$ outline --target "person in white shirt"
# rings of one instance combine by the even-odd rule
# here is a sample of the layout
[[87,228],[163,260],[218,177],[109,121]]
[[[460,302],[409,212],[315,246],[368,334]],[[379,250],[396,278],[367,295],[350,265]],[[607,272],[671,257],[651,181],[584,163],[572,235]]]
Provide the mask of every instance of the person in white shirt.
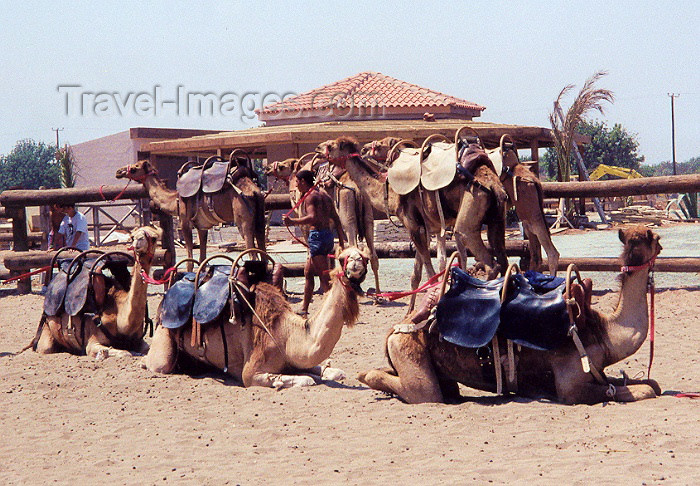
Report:
[[84,215],[76,210],[74,204],[64,204],[60,206],[65,214],[58,231],[65,237],[65,245],[77,248],[83,252],[89,249],[88,228],[87,220]]

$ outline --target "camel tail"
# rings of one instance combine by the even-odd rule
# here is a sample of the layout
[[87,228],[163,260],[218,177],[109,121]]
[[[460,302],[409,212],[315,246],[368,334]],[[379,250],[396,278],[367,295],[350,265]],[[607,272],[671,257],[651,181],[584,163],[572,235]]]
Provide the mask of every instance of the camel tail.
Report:
[[30,343],[15,354],[17,355],[21,354],[30,348],[36,351],[37,346],[44,326],[46,322],[47,316],[44,312],[42,314],[35,336]]

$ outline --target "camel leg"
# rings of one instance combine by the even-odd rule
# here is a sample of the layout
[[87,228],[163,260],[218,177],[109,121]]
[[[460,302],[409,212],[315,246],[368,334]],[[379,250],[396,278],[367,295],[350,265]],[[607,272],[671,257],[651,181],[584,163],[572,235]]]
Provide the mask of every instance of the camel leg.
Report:
[[657,395],[652,387],[646,384],[637,384],[613,386],[613,388],[607,385],[602,385],[595,383],[583,383],[578,385],[577,388],[563,395],[558,395],[561,402],[568,404],[589,404],[589,405],[611,401],[626,402],[632,402],[656,397]]
[[86,355],[98,361],[102,361],[110,357],[129,357],[133,355],[129,350],[117,349],[110,346],[106,346],[98,342],[97,337],[93,335],[88,340],[86,347]]
[[345,372],[340,369],[330,367],[328,364],[324,366],[316,366],[312,368],[307,370],[303,370],[304,374],[309,375],[313,377],[318,377],[319,380],[332,381],[336,381],[341,380],[346,378]]
[[533,233],[544,248],[547,255],[549,271],[551,275],[555,276],[557,272],[560,255],[553,243],[549,231],[543,218],[542,218],[538,224],[532,224],[529,230]]
[[[51,332],[52,322],[55,328],[56,324],[55,318],[48,317],[46,322],[43,326],[41,332],[36,348],[36,352],[40,354],[51,354],[59,351],[60,346],[55,339],[53,333]],[[60,331],[60,322],[58,322],[58,328]]]
[[[429,244],[429,238],[420,228],[410,229],[410,237],[416,247],[416,255],[414,265],[414,269],[410,280],[411,286],[411,290],[414,291],[418,288],[422,277],[422,268],[425,266],[428,279],[436,274],[430,257]],[[412,311],[415,305],[416,295],[415,293],[411,295],[407,316]]]
[[203,262],[206,258],[207,248],[208,230],[197,229],[198,236],[199,242],[199,263]]
[[441,272],[445,270],[446,262],[446,235],[436,235],[437,245],[438,271]]
[[[192,228],[190,222],[184,219],[181,219],[182,232],[185,243],[187,254],[187,258],[193,258],[193,249],[194,245],[193,241]],[[187,263],[187,271],[192,271],[193,267],[193,263]],[[180,217],[183,218],[182,214]]]
[[171,373],[174,369],[177,362],[176,331],[160,326],[156,328],[149,351],[141,360],[141,366],[153,372],[167,374]]
[[528,248],[530,257],[529,268],[530,270],[539,271],[542,261],[541,248],[541,244],[537,235],[533,232],[529,222],[522,221],[524,234],[528,242]]
[[[364,220],[365,234],[365,239],[370,255],[370,263],[374,275],[376,292],[377,294],[381,293],[380,287],[378,270],[379,268],[379,260],[374,243],[374,227],[373,210],[370,204],[367,204],[364,210],[365,216]],[[381,300],[379,299],[375,299],[375,304]]]
[[398,395],[401,399],[410,404],[432,402],[440,403],[444,401],[439,382],[424,344],[419,341],[419,334],[391,334],[387,341],[387,348],[391,362],[395,368],[397,375],[390,374],[383,370],[376,369],[360,374],[357,379],[371,388]]
[[311,386],[316,385],[316,380],[310,376],[306,375],[288,375],[269,373],[257,373],[251,377],[249,381],[244,385],[247,387],[254,386],[258,386],[281,389],[299,386]]
[[498,268],[493,271],[504,275],[508,267],[508,263],[505,245],[505,219],[500,219],[488,221],[487,232],[487,238],[491,246]]
[[[465,191],[463,196],[455,223],[455,233],[458,237],[457,240],[459,245],[459,236],[465,239],[462,241],[474,256],[477,263],[483,264],[489,279],[496,278],[493,266],[493,259],[490,252],[485,245],[481,237],[481,221],[483,221],[488,205],[488,195],[484,194],[482,198],[475,198],[471,191]],[[463,259],[465,255],[463,252]]]

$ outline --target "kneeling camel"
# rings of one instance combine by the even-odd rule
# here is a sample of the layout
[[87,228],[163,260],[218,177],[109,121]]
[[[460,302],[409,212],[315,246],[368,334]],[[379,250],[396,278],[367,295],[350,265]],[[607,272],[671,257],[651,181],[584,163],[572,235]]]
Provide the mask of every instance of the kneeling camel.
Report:
[[[192,327],[172,331],[160,325],[156,330],[149,353],[143,360],[143,367],[158,373],[172,373],[177,363],[178,351],[221,370],[228,364],[226,372],[248,387],[255,386],[282,388],[314,385],[317,379],[335,379],[340,371],[329,368],[322,369],[319,365],[329,357],[342,332],[343,327],[356,324],[359,313],[358,297],[359,285],[366,275],[368,256],[356,248],[350,247],[337,256],[343,267],[333,272],[331,289],[326,294],[319,310],[308,320],[295,314],[281,292],[276,288],[265,283],[256,283],[254,313],[251,324],[231,323],[225,312],[203,332],[204,354],[191,345]],[[224,320],[225,346],[220,329],[220,320]]]
[[[459,347],[440,339],[436,332],[430,332],[425,328],[412,333],[391,332],[387,338],[386,349],[391,368],[387,370],[371,370],[360,374],[357,378],[371,388],[395,394],[408,403],[443,402],[446,398],[458,395],[457,382],[476,389],[493,392],[497,389],[494,373],[484,371],[478,350]],[[650,270],[661,249],[658,235],[645,227],[639,226],[618,232],[623,244],[621,286],[618,305],[610,315],[589,308],[585,312],[585,325],[579,327],[579,335],[593,367],[601,370],[634,354],[641,346],[646,338],[649,325],[646,294]],[[620,401],[633,401],[660,396],[661,390],[654,380],[621,379],[607,378],[607,383],[599,383],[591,373],[584,372],[576,346],[572,344],[550,351],[537,351],[523,346],[516,361],[518,395],[530,397],[552,396],[562,403],[571,404],[580,403],[593,404],[611,400]]]

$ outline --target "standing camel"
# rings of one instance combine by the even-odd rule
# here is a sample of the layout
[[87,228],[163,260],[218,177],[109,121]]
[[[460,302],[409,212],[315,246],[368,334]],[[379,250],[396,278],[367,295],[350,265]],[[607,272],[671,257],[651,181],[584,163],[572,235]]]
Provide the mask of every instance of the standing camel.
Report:
[[[416,255],[411,281],[412,291],[419,287],[424,265],[429,278],[435,274],[430,255],[429,244],[431,235],[440,235],[441,225],[437,199],[433,190],[422,198],[418,188],[405,195],[399,195],[385,183],[386,175],[378,172],[367,164],[358,154],[358,142],[350,137],[341,137],[335,140],[325,141],[317,147],[317,151],[326,157],[332,165],[337,165],[346,169],[349,176],[376,210],[396,215],[408,231],[411,239],[416,248]],[[457,179],[440,191],[440,201],[446,224],[454,226],[459,251],[466,258],[466,249],[470,250],[479,264],[484,266],[489,278],[494,277],[507,266],[504,237],[504,224],[506,195],[495,173],[484,165],[475,170],[475,178],[488,192]],[[481,223],[488,223],[488,238],[497,256],[497,265],[481,238]],[[438,246],[438,255],[442,271],[445,263],[444,239]],[[416,301],[413,294],[409,306],[409,313]]]
[[[348,245],[360,245],[363,239],[370,254],[370,263],[374,274],[376,294],[381,293],[378,274],[379,262],[374,243],[374,219],[372,203],[363,194],[347,172],[336,167],[332,170],[317,173],[317,177],[325,181],[321,183],[321,188],[329,194],[334,202],[344,230]],[[299,159],[293,158],[274,162],[267,168],[267,173],[287,182],[289,186],[290,200],[293,207],[301,196],[297,188],[294,175],[302,169],[314,170],[314,160],[303,163],[305,156]],[[302,211],[300,206],[297,211]]]
[[[356,248],[351,247],[344,250],[337,258],[343,264],[333,272],[331,289],[325,295],[319,310],[310,318],[303,318],[294,313],[282,293],[276,288],[265,283],[255,284],[254,315],[250,324],[229,321],[230,314],[224,310],[219,318],[208,325],[203,334],[204,354],[192,346],[191,339],[192,328],[168,329],[162,326],[157,327],[149,353],[143,359],[143,367],[158,373],[171,373],[177,363],[178,351],[221,370],[228,364],[226,372],[241,382],[245,387],[256,386],[280,388],[315,385],[317,379],[334,379],[343,372],[318,365],[328,358],[341,335],[343,327],[355,324],[359,314],[358,296],[359,286],[367,273],[367,255]],[[226,344],[222,340],[221,323],[225,326]]]
[[[457,382],[482,391],[496,392],[496,378],[492,364],[490,373],[482,366],[484,354],[478,350],[460,347],[441,339],[437,333],[425,327],[415,332],[405,333],[392,330],[386,341],[387,356],[392,368],[388,370],[371,370],[360,374],[358,379],[372,388],[395,394],[408,403],[443,402],[447,396],[458,395]],[[620,294],[617,306],[611,314],[604,314],[585,305],[583,311],[584,321],[578,328],[580,339],[591,362],[592,371],[601,370],[634,354],[641,346],[646,338],[649,326],[649,318],[646,295],[650,272],[656,257],[662,249],[658,235],[643,225],[619,231],[619,237],[623,244]],[[654,380],[597,378],[583,370],[580,353],[572,341],[564,346],[550,351],[540,351],[525,347],[519,351],[516,361],[518,395],[529,397],[553,396],[562,403],[571,404],[577,403],[594,404],[610,400],[633,401],[659,396],[662,391]]]
[[55,316],[43,317],[32,345],[33,349],[40,354],[49,354],[65,351],[75,354],[84,354],[99,360],[112,356],[128,356],[133,352],[143,354],[149,349],[143,338],[147,301],[147,284],[141,276],[150,272],[160,231],[147,225],[133,231],[131,237],[135,260],[130,281],[123,282],[97,274],[92,278],[97,299],[101,300],[101,310],[98,315],[91,317],[82,313],[71,317],[64,311]]
[[528,240],[528,245],[530,256],[530,269],[537,271],[542,264],[541,246],[543,246],[547,254],[548,269],[551,275],[556,275],[560,256],[552,241],[550,231],[545,219],[543,208],[543,192],[541,182],[533,172],[520,162],[515,144],[508,135],[502,135],[499,147],[489,154],[498,153],[497,157],[502,161],[500,179],[508,195],[510,206],[514,206],[519,219],[522,221],[524,233]]
[[253,181],[247,167],[240,164],[229,176],[229,181],[220,192],[211,195],[211,207],[201,201],[199,195],[183,198],[174,190],[168,189],[158,177],[156,169],[151,166],[148,160],[142,160],[116,170],[116,179],[126,178],[143,184],[155,206],[171,216],[178,217],[185,241],[188,258],[193,258],[193,245],[192,230],[193,226],[197,229],[200,248],[200,262],[206,258],[207,237],[209,229],[222,221],[234,222],[244,240],[246,249],[251,248],[265,249],[264,195]]

